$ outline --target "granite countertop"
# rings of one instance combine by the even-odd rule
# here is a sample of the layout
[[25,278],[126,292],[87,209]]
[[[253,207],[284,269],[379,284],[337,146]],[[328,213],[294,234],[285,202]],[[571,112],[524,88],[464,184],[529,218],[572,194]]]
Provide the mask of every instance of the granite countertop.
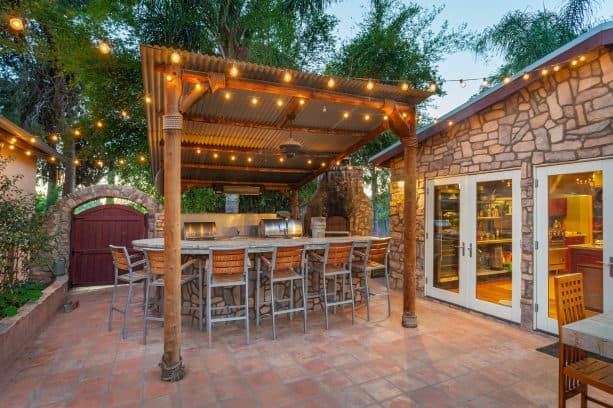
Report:
[[582,249],[597,250],[601,251],[603,250],[603,246],[601,245],[587,244],[576,244],[574,245],[568,245],[568,248],[573,249]]

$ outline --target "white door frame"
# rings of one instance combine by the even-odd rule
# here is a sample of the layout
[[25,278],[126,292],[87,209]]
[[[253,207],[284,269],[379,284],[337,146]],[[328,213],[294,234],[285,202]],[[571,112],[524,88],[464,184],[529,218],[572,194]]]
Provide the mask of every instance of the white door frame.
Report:
[[[520,302],[521,292],[521,177],[519,169],[504,171],[430,179],[426,181],[425,216],[425,230],[426,234],[425,251],[425,273],[426,279],[425,294],[442,300],[515,322],[520,322],[521,316]],[[513,184],[512,189],[513,198],[512,205],[513,244],[512,279],[512,303],[511,307],[491,303],[476,298],[476,285],[477,281],[476,270],[476,225],[477,221],[476,204],[476,184],[480,182],[501,180],[502,179],[511,179]],[[460,189],[460,214],[459,243],[465,245],[464,256],[460,251],[459,260],[459,293],[437,288],[433,284],[433,243],[434,237],[433,224],[434,186],[458,184]],[[472,244],[472,255],[468,249]]]
[[613,257],[613,204],[613,163],[613,159],[603,159],[564,164],[540,166],[534,168],[535,191],[534,196],[534,236],[535,240],[533,261],[534,281],[534,295],[535,303],[539,307],[534,309],[534,328],[552,333],[557,333],[557,321],[548,317],[549,302],[548,297],[548,259],[549,255],[548,224],[548,177],[552,175],[598,171],[603,171],[603,238],[604,242],[603,251],[603,311],[613,310],[613,278],[610,274],[610,257]]

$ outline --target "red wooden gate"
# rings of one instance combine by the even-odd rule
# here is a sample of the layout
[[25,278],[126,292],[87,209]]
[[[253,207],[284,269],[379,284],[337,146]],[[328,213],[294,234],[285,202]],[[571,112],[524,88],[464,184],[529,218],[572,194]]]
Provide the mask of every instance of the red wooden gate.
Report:
[[114,280],[113,264],[109,248],[109,244],[127,246],[130,250],[132,240],[146,238],[146,216],[140,212],[128,206],[112,204],[108,204],[91,208],[73,216],[71,236],[70,280],[73,285],[97,285],[112,284]]

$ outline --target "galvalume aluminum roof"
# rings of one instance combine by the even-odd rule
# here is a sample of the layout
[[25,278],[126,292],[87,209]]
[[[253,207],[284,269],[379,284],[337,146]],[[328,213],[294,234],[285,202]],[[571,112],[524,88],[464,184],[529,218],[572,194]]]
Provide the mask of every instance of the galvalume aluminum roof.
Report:
[[[268,188],[297,188],[315,177],[337,161],[356,150],[387,128],[385,115],[392,110],[406,112],[429,96],[429,92],[376,83],[368,90],[365,81],[334,78],[334,87],[329,86],[330,77],[293,71],[161,47],[142,45],[141,50],[142,70],[145,94],[152,100],[146,105],[147,128],[152,170],[155,177],[163,166],[163,143],[162,120],[164,113],[166,70],[171,68],[179,74],[183,83],[182,98],[186,98],[200,82],[204,83],[210,77],[221,78],[222,86],[214,87],[183,113],[182,148],[182,180],[184,187],[217,184],[239,184],[262,185]],[[279,147],[291,138],[302,145],[301,152],[292,158],[285,156]],[[176,51],[181,57],[180,65],[172,67],[169,56]],[[233,66],[239,71],[235,78],[229,74]],[[289,73],[289,82],[283,79]]]

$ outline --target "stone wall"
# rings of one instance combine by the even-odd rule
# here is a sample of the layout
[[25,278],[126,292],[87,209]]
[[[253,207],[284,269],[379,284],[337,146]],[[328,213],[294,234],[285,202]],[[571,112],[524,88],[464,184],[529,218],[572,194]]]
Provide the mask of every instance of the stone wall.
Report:
[[54,206],[49,209],[48,216],[48,224],[50,231],[59,233],[58,239],[59,245],[58,253],[54,255],[56,260],[62,258],[66,259],[66,273],[68,272],[70,256],[70,247],[71,237],[70,233],[71,229],[72,216],[74,209],[83,204],[96,199],[108,197],[125,199],[141,205],[147,209],[147,221],[148,225],[147,236],[154,237],[156,233],[156,214],[162,212],[163,208],[154,198],[139,190],[133,187],[125,185],[95,185],[79,189],[58,201]]
[[351,235],[372,235],[372,209],[370,201],[364,192],[363,185],[363,168],[343,165],[331,168],[322,178],[315,193],[307,205],[303,220],[305,233],[310,233],[310,217],[324,217],[341,216],[347,219]]
[[[539,165],[568,162],[613,155],[613,51],[602,49],[585,55],[586,60],[575,67],[565,68],[541,78],[503,100],[440,133],[421,144],[418,154],[417,263],[417,288],[424,293],[424,194],[425,180],[440,177],[509,169],[521,169],[522,238],[521,269],[521,325],[527,328],[533,328],[533,296],[534,280],[533,257],[533,167]],[[402,281],[402,199],[403,164],[400,156],[391,161],[391,209],[392,253],[390,261],[393,282],[397,287]]]

